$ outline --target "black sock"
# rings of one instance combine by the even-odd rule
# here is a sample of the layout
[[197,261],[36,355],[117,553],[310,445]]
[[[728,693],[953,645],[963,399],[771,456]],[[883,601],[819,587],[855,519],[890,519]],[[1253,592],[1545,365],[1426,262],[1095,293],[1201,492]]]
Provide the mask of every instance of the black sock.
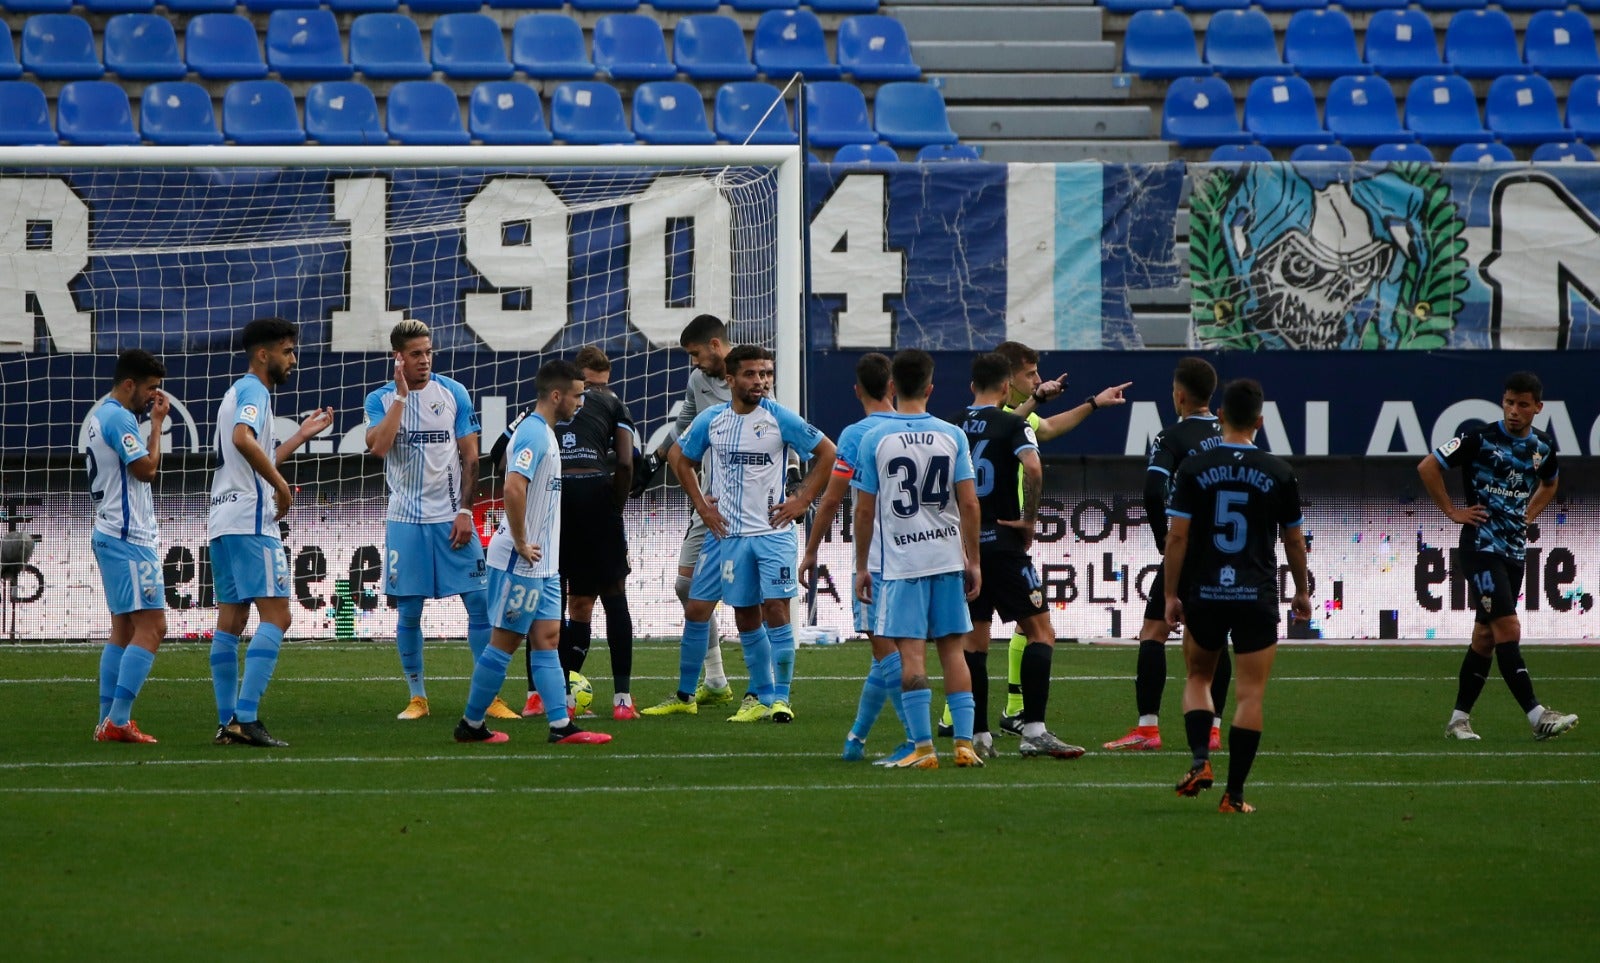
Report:
[[604,595],[599,598],[604,608],[607,640],[613,677],[614,692],[621,693],[631,692],[631,672],[633,657],[633,622],[626,595],[620,592],[614,595]]
[[1049,699],[1051,670],[1054,647],[1043,642],[1029,642],[1023,652],[1021,667],[1021,681],[1024,698],[1022,715],[1024,723],[1044,723]]
[[989,678],[987,666],[987,652],[964,652],[963,654],[972,679],[972,691],[974,702],[974,734],[990,732],[988,724]]
[[533,668],[531,660],[531,654],[532,650],[531,643],[525,640],[523,646],[525,661],[525,667],[528,681],[527,692],[533,693],[537,692],[533,677]]
[[1470,713],[1485,684],[1492,661],[1491,657],[1478,654],[1475,650],[1469,648],[1463,660],[1459,675],[1458,692],[1455,709],[1464,713]]
[[590,623],[567,620],[561,626],[558,654],[563,671],[568,674],[575,672],[581,673],[591,644],[592,632]]
[[1142,638],[1139,642],[1135,683],[1137,712],[1141,716],[1159,715],[1161,702],[1167,677],[1167,660],[1164,641]]
[[1525,714],[1532,711],[1539,704],[1520,649],[1520,640],[1498,644],[1495,650],[1500,673]]
[[1211,690],[1213,701],[1213,718],[1225,718],[1224,710],[1227,702],[1227,696],[1232,674],[1232,662],[1226,647],[1220,653],[1214,674]]
[[1212,712],[1204,709],[1196,709],[1184,713],[1184,721],[1187,739],[1196,763],[1209,759],[1209,740],[1212,723]]
[[1230,754],[1227,781],[1227,792],[1234,802],[1242,801],[1244,785],[1247,779],[1259,746],[1261,735],[1261,730],[1246,729],[1235,725],[1229,727],[1228,746]]

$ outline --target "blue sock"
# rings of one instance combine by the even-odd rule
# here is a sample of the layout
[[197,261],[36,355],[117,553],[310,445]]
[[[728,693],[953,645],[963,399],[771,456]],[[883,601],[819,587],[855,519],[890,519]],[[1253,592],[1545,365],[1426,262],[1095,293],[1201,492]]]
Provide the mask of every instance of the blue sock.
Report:
[[749,678],[749,690],[754,693],[762,704],[770,707],[774,701],[775,689],[772,660],[772,647],[767,630],[764,625],[750,632],[740,632],[739,635]]
[[283,637],[283,630],[268,622],[259,625],[246,650],[244,671],[234,715],[241,722],[258,721],[258,708],[273,675]]
[[462,594],[461,598],[468,614],[467,631],[467,640],[474,663],[488,645],[492,631],[488,613],[487,590],[478,590]]
[[96,721],[103,720],[109,716],[114,699],[121,663],[125,648],[108,642],[102,649],[99,667],[99,714]]
[[860,741],[866,741],[887,697],[887,693],[882,684],[880,665],[880,661],[875,658],[863,683],[855,719],[850,730],[850,735]]
[[236,634],[214,631],[210,652],[210,662],[214,693],[220,725],[226,725],[234,715],[239,686],[239,659],[238,652],[239,638]]
[[512,654],[488,645],[476,660],[469,687],[469,694],[463,716],[470,725],[481,726],[489,706],[502,688]]
[[110,710],[111,721],[117,726],[126,726],[130,720],[132,704],[147,678],[154,660],[154,653],[132,644],[126,647],[122,658],[116,688],[116,694]]
[[887,697],[909,740],[911,729],[903,703],[903,692],[901,686],[902,662],[900,653],[896,650],[880,660],[881,683],[887,691]]
[[570,720],[567,710],[565,676],[561,668],[559,653],[555,650],[534,650],[531,654],[535,687],[545,705],[547,720],[551,728],[564,728]]
[[767,632],[771,648],[775,680],[775,699],[788,702],[790,697],[796,650],[792,625],[785,624],[781,626],[769,627]]
[[947,697],[947,704],[951,712],[954,739],[972,740],[975,721],[975,697],[970,691],[949,693]]
[[423,641],[421,622],[423,599],[419,596],[405,596],[397,600],[396,644],[402,669],[412,697],[426,697],[424,674]]
[[932,691],[925,688],[903,693],[902,699],[905,710],[908,734],[911,740],[920,745],[931,745],[933,736],[933,728],[931,712]]
[[698,678],[709,647],[710,627],[709,621],[694,622],[686,619],[680,643],[680,673],[678,691],[680,696],[687,695],[692,696],[695,691]]

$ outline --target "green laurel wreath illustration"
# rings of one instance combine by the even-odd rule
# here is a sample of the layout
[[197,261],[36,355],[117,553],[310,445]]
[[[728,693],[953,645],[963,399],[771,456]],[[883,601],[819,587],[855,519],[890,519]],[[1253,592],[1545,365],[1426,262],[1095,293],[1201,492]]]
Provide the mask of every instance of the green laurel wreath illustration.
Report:
[[1236,188],[1233,177],[1224,169],[1214,169],[1192,189],[1190,201],[1190,254],[1191,310],[1197,339],[1202,347],[1229,350],[1256,350],[1260,345],[1259,335],[1245,329],[1237,308],[1245,293],[1243,280],[1233,273],[1228,257],[1226,235],[1221,214]]

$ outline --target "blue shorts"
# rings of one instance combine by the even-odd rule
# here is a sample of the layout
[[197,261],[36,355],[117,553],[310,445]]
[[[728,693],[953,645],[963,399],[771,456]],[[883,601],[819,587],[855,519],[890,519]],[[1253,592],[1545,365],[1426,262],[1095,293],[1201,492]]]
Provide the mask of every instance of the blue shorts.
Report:
[[91,539],[92,549],[99,568],[110,613],[114,615],[122,615],[137,610],[165,608],[163,567],[155,549],[137,545],[96,530]]
[[874,595],[877,611],[877,635],[885,638],[935,640],[951,635],[964,634],[973,630],[966,599],[963,573],[956,572],[906,579],[874,581]]
[[771,535],[739,536],[720,539],[708,534],[691,584],[690,597],[704,602],[718,598],[730,607],[745,608],[756,606],[767,600],[793,598],[798,594],[797,572],[798,548],[794,532],[790,530]]
[[264,535],[235,534],[219,536],[210,541],[210,553],[216,601],[220,604],[246,603],[259,598],[288,597],[290,592],[289,567],[282,542],[277,538]]
[[496,568],[488,574],[489,610],[491,624],[496,628],[512,631],[518,635],[526,635],[535,621],[558,621],[563,617],[559,576],[531,577],[518,576]]
[[409,523],[390,520],[386,522],[382,582],[386,595],[398,597],[419,596],[430,599],[450,597],[487,589],[488,580],[483,547],[475,531],[466,544],[459,549],[451,548],[450,539],[453,523]]
[[[876,634],[876,614],[878,607],[876,593],[872,603],[863,602],[854,594],[852,577],[851,597],[853,617],[853,628],[855,632],[871,635]],[[871,575],[875,593],[881,590],[883,583],[881,573],[872,571]]]
[[[704,601],[721,601],[723,597],[723,587],[721,557],[723,541],[706,531],[698,545],[688,598]],[[684,559],[680,553],[680,563]]]

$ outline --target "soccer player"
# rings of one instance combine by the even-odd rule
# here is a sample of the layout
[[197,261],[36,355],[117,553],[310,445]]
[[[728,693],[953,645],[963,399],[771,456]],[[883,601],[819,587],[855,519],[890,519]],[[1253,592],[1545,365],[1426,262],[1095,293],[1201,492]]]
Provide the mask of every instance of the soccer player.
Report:
[[[695,714],[699,705],[693,691],[707,645],[710,616],[718,599],[733,608],[749,676],[749,692],[729,722],[792,722],[791,690],[795,648],[789,601],[797,595],[795,519],[801,518],[823,489],[836,453],[834,444],[797,414],[767,398],[773,365],[773,353],[757,345],[740,345],[725,357],[733,400],[701,412],[668,453],[670,465],[709,532],[694,570],[680,649],[680,679],[676,694],[644,712],[649,715]],[[785,498],[786,451],[789,447],[814,460],[795,496]],[[702,493],[697,472],[705,460],[710,493]]]
[[1211,684],[1219,654],[1231,637],[1236,663],[1236,707],[1227,742],[1231,754],[1226,789],[1218,809],[1224,813],[1251,813],[1255,808],[1244,801],[1244,787],[1261,740],[1263,699],[1277,645],[1278,564],[1275,546],[1280,534],[1294,585],[1292,618],[1310,619],[1306,543],[1296,477],[1287,462],[1254,446],[1253,439],[1261,424],[1262,386],[1250,379],[1238,379],[1225,386],[1222,401],[1222,440],[1219,445],[1186,458],[1176,471],[1168,515],[1171,519],[1164,561],[1165,619],[1168,624],[1189,626],[1183,642],[1187,672],[1183,700],[1185,727],[1193,764],[1176,788],[1179,796],[1193,797],[1214,783],[1209,756],[1212,721]]
[[[1533,372],[1519,371],[1507,377],[1502,398],[1502,420],[1497,423],[1466,428],[1422,460],[1418,468],[1424,487],[1444,515],[1462,526],[1458,556],[1467,573],[1468,600],[1476,615],[1471,640],[1460,671],[1456,704],[1446,728],[1448,739],[1479,740],[1471,725],[1470,713],[1485,684],[1491,661],[1497,661],[1502,676],[1527,717],[1537,741],[1559,736],[1577,724],[1579,717],[1546,707],[1537,698],[1520,649],[1521,628],[1515,605],[1521,593],[1528,530],[1555,496],[1559,469],[1554,438],[1531,423],[1542,410],[1543,384]],[[1456,508],[1444,482],[1443,468],[1461,468],[1467,506]]]
[[856,557],[855,596],[865,603],[876,603],[877,634],[891,640],[902,659],[902,705],[915,749],[894,764],[898,768],[938,769],[926,665],[926,641],[934,640],[943,670],[946,698],[952,709],[956,766],[981,767],[984,763],[972,746],[974,708],[970,674],[962,654],[962,641],[973,628],[966,604],[981,592],[978,544],[980,514],[968,441],[960,429],[926,412],[932,388],[933,358],[915,349],[897,352],[890,367],[899,410],[868,431],[860,442],[857,466],[851,485],[857,491],[854,515]]
[[556,438],[550,425],[571,419],[583,403],[582,375],[568,360],[551,360],[539,367],[535,381],[537,396],[533,412],[520,423],[508,449],[504,491],[505,513],[488,547],[490,617],[493,629],[489,643],[479,655],[472,675],[466,709],[453,734],[457,743],[503,743],[510,739],[505,733],[488,729],[484,721],[489,706],[501,688],[512,656],[526,636],[532,641],[535,683],[545,705],[551,744],[602,744],[610,741],[610,735],[582,730],[570,719],[566,706],[566,683],[557,652],[560,637],[561,605],[558,561],[560,557],[562,476]]
[[[975,357],[972,366],[973,403],[956,416],[970,447],[979,509],[979,553],[982,589],[967,605],[973,626],[964,643],[964,656],[972,681],[975,719],[973,745],[981,758],[993,758],[995,754],[988,726],[988,655],[991,622],[997,610],[1027,641],[1019,668],[1023,699],[1020,753],[1024,757],[1079,758],[1085,748],[1066,743],[1047,730],[1044,720],[1048,700],[1055,636],[1038,577],[1030,555],[1042,485],[1042,470],[1034,431],[1023,418],[1003,409],[1011,381],[1011,363],[1003,354],[989,353]],[[1020,475],[1021,495],[1009,480]]]
[[[308,440],[332,425],[333,409],[323,408],[310,415],[285,443],[276,442],[270,392],[285,383],[297,364],[297,330],[290,321],[266,317],[245,325],[241,338],[249,369],[226,393],[219,407],[217,441],[221,461],[212,483],[208,529],[218,620],[210,651],[210,664],[219,724],[213,743],[281,747],[288,744],[272,735],[258,717],[259,704],[271,680],[284,634],[291,624],[288,562],[277,525],[293,505],[293,492],[278,469]],[[247,625],[253,604],[260,622],[246,650],[242,680],[238,663],[239,637]]]
[[[1171,400],[1180,420],[1159,433],[1151,444],[1144,488],[1144,507],[1159,553],[1164,549],[1168,529],[1166,512],[1175,471],[1186,457],[1221,444],[1221,425],[1209,407],[1217,385],[1217,371],[1203,358],[1183,358],[1175,368]],[[1137,723],[1122,737],[1103,744],[1105,749],[1116,751],[1151,751],[1160,749],[1159,712],[1167,675],[1166,641],[1173,629],[1165,620],[1164,570],[1158,568],[1150,588],[1139,637],[1135,684]],[[1211,692],[1215,710],[1209,746],[1212,751],[1220,750],[1220,723],[1233,670],[1226,649],[1220,652]]]
[[[91,543],[111,616],[110,639],[101,652],[99,675],[99,715],[93,738],[101,742],[154,743],[158,740],[142,731],[131,717],[132,705],[148,675],[167,628],[161,558],[157,554],[160,530],[154,514],[151,486],[160,468],[162,429],[171,405],[160,387],[166,372],[163,363],[145,350],[133,349],[120,353],[114,371],[112,392],[95,408],[89,420],[86,453],[90,490],[95,509]],[[148,447],[140,434],[137,415],[149,410],[150,432]]]
[[[371,456],[383,459],[389,496],[382,583],[397,606],[396,642],[402,671],[410,691],[409,702],[396,718],[415,721],[430,714],[424,674],[424,652],[421,622],[424,600],[460,596],[468,614],[467,640],[475,662],[489,638],[484,551],[474,528],[472,507],[479,471],[479,421],[464,385],[433,371],[433,343],[426,323],[406,318],[393,328],[389,337],[395,360],[394,380],[371,392],[365,399],[366,441]],[[498,696],[488,712],[494,718],[519,718]]]

